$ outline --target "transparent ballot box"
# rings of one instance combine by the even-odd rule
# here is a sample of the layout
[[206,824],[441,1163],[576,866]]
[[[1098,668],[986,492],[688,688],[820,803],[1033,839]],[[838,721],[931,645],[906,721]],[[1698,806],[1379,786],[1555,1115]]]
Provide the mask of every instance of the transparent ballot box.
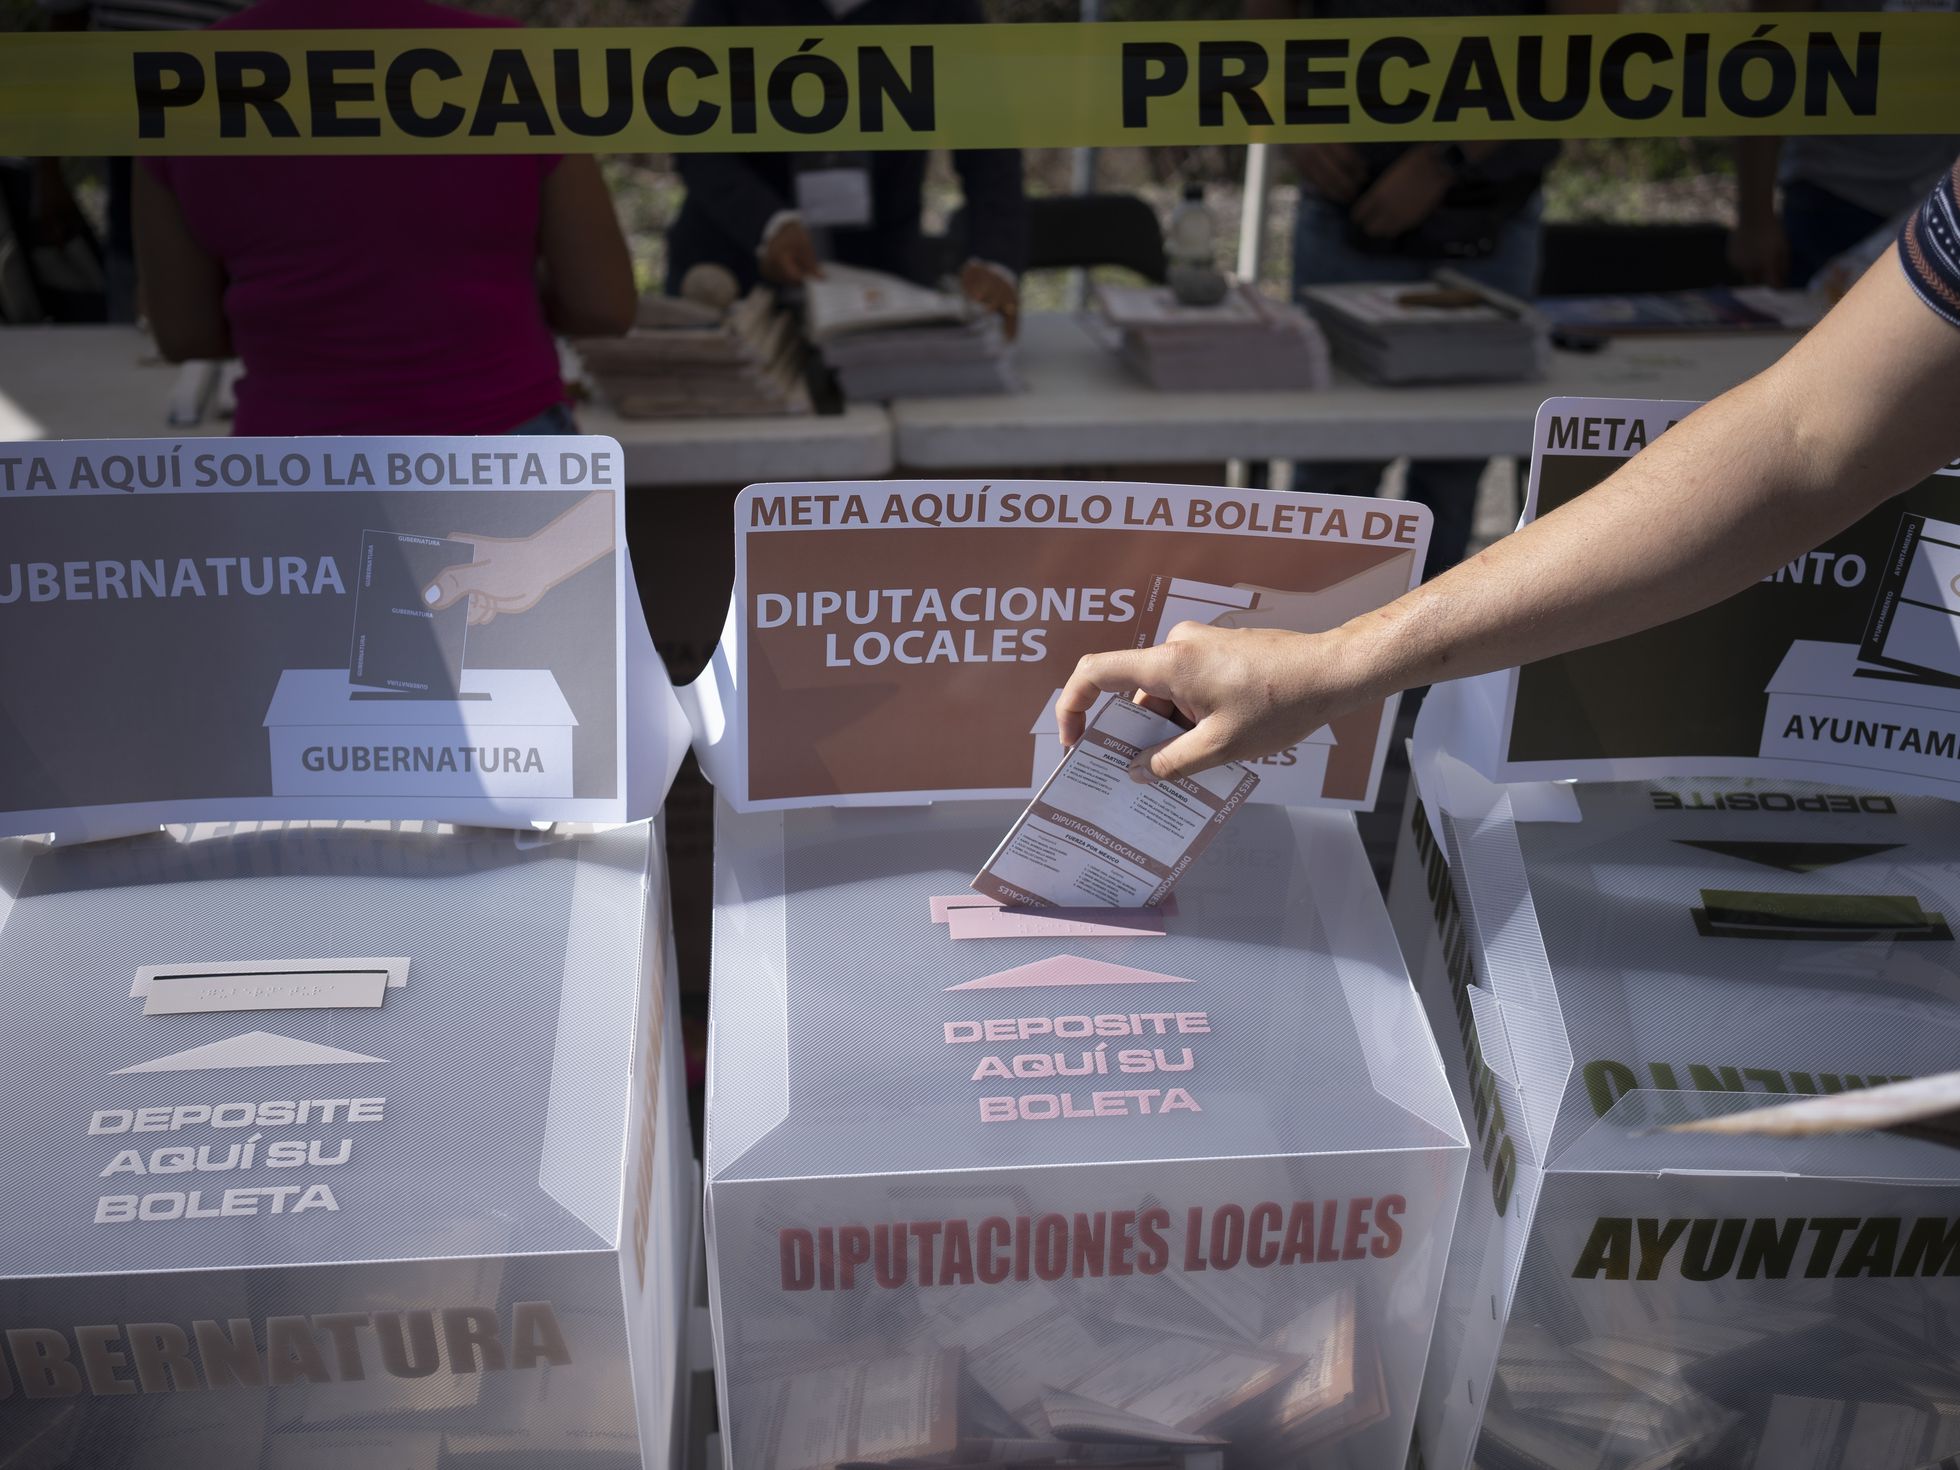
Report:
[[1102,1463],[1168,1468],[1401,1465],[1467,1151],[1462,1128],[1349,815],[1266,806],[1242,810],[1161,911],[1019,911],[994,907],[966,887],[1019,805],[983,800],[930,806],[719,813],[707,1148],[709,1269],[724,1447],[738,1470],[824,1470],[849,1465]]
[[1960,1052],[1960,984],[1952,925],[1960,920],[1960,827],[1946,801],[1758,779],[1498,786],[1418,740],[1415,796],[1404,819],[1390,909],[1472,1133],[1472,1152],[1416,1434],[1425,1465],[1615,1470],[1672,1466],[1909,1470],[1960,1450],[1960,1152],[1931,1140],[1887,1134],[1799,1139],[1676,1133],[1671,1126],[1805,1094],[1828,1094],[1952,1069]]
[[0,987],[7,995],[8,1066],[0,1075],[0,1350],[0,1464],[54,1470],[545,1467],[667,1470],[677,1455],[676,1400],[692,1228],[692,1173],[658,826],[511,832],[397,823],[214,825],[70,847],[0,842]]

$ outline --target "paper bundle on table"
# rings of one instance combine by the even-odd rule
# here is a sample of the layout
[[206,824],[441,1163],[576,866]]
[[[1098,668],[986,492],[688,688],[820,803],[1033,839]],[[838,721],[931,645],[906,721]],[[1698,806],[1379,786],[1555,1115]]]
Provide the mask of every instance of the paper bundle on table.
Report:
[[1298,307],[1266,297],[1254,288],[1238,284],[1215,306],[1189,306],[1178,302],[1169,287],[1104,285],[1097,289],[1097,302],[1103,322],[1117,335],[1123,357],[1155,389],[1180,392],[1221,391],[1315,390],[1326,387],[1329,377],[1329,347],[1319,327]]
[[657,297],[642,303],[636,327],[622,338],[580,340],[577,351],[607,401],[624,418],[727,417],[808,414],[813,408],[803,374],[804,350],[793,315],[777,306],[771,293],[758,289],[734,304],[725,314],[687,300]]

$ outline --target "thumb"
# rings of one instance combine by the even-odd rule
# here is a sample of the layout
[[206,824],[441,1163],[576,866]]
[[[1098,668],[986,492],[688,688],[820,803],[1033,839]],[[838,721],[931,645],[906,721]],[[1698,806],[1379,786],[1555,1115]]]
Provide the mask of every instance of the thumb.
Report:
[[1192,775],[1224,763],[1224,739],[1211,727],[1216,717],[1211,717],[1169,741],[1140,753],[1132,763],[1131,774],[1134,781],[1169,780]]
[[424,599],[432,611],[441,612],[477,590],[482,573],[487,570],[488,563],[460,563],[444,569],[424,589]]

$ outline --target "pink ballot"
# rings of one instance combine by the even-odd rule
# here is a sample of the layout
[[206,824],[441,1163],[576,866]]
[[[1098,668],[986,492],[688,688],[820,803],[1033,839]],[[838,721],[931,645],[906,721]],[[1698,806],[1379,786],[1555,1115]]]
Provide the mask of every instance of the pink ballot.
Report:
[[1137,783],[1129,773],[1136,754],[1179,735],[1182,727],[1126,699],[1110,696],[1093,710],[1082,738],[1070,749],[972,882],[974,891],[1013,907],[1142,908],[1158,906],[1257,785],[1259,777],[1243,764],[1228,764],[1191,777]]

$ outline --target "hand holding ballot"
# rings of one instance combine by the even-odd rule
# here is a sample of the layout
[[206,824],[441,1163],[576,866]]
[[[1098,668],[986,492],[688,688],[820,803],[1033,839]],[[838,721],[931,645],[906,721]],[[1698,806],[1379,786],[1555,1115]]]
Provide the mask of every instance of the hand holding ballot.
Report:
[[1084,657],[1071,675],[1056,705],[1061,742],[1072,749],[1084,732],[1086,715],[1105,691],[1138,696],[1138,701],[1161,710],[1168,703],[1192,728],[1142,751],[1133,764],[1133,779],[1173,780],[1228,762],[1266,754],[1297,744],[1329,721],[1362,705],[1371,696],[1359,689],[1344,692],[1331,658],[1335,645],[1317,636],[1264,628],[1230,629],[1186,620],[1173,627],[1166,642],[1150,648],[1119,650]]
[[613,491],[595,491],[530,537],[503,538],[456,531],[449,539],[476,547],[475,559],[440,570],[423,593],[433,612],[441,612],[465,597],[469,598],[468,626],[489,624],[496,616],[528,612],[552,589],[614,550]]
[[1244,804],[1260,779],[1247,767],[1227,764],[1199,779],[1150,780],[1141,774],[1140,757],[1178,729],[1171,719],[1127,698],[1110,698],[1093,712],[1076,742],[972,882],[975,891],[1011,907],[1147,908],[1161,905],[1190,866]]

